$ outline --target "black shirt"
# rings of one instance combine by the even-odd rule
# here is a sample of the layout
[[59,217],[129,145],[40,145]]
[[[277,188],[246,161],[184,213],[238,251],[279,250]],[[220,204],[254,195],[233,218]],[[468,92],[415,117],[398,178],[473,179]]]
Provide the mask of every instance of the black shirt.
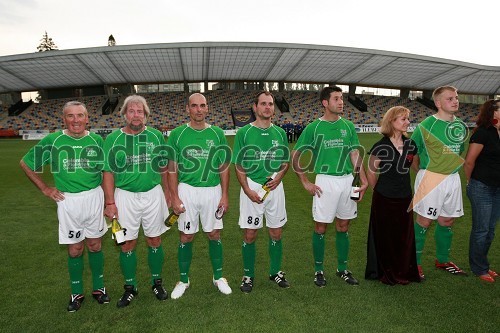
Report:
[[471,178],[480,181],[486,185],[491,186],[500,187],[500,140],[497,129],[492,126],[487,128],[483,127],[479,127],[475,130],[470,139],[469,142],[483,145],[483,148],[476,160],[474,168],[472,172]]
[[386,197],[391,198],[405,198],[412,195],[411,182],[409,170],[414,157],[417,153],[417,148],[414,141],[404,136],[403,137],[403,150],[401,154],[394,146],[389,137],[385,136],[374,144],[369,154],[375,156],[380,160],[379,167],[379,176],[376,184],[374,190]]

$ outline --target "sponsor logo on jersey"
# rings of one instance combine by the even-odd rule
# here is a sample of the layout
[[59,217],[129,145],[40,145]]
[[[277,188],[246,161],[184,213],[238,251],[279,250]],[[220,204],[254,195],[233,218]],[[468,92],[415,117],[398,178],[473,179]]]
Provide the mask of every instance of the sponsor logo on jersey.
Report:
[[323,140],[323,145],[325,149],[338,147],[342,147],[344,145],[343,140],[344,139],[331,139],[329,140]]
[[147,152],[150,153],[154,150],[155,146],[153,142],[147,142],[146,145]]
[[88,157],[96,157],[97,155],[97,153],[95,149],[91,148],[86,148],[86,153]]

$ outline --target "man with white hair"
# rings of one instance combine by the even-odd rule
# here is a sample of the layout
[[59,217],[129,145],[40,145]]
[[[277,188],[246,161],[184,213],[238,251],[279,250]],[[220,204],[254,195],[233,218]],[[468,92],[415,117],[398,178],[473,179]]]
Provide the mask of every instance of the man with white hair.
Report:
[[[84,104],[77,101],[70,101],[63,106],[63,121],[66,129],[49,134],[30,150],[21,160],[20,165],[27,176],[44,195],[57,203],[57,214],[59,222],[59,243],[67,245],[68,253],[68,267],[71,289],[71,296],[67,309],[70,312],[78,311],[85,298],[83,283],[84,261],[83,253],[86,244],[88,252],[89,263],[92,274],[93,290],[92,295],[100,305],[111,302],[104,286],[103,275],[104,256],[101,247],[101,238],[108,231],[103,215],[103,192],[101,188],[102,176],[102,151],[103,141],[101,137],[86,130],[88,122],[88,113]],[[56,186],[49,186],[40,176],[37,172],[45,165],[50,165]]]

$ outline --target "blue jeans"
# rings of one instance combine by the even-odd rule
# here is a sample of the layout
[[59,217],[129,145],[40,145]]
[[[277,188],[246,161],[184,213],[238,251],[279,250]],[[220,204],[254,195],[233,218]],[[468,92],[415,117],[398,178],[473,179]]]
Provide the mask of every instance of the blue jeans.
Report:
[[489,186],[477,180],[471,178],[467,188],[467,195],[471,203],[472,213],[472,226],[469,245],[469,262],[472,272],[476,275],[483,275],[488,273],[489,267],[487,256],[489,249],[494,238],[495,228],[500,216],[500,187]]

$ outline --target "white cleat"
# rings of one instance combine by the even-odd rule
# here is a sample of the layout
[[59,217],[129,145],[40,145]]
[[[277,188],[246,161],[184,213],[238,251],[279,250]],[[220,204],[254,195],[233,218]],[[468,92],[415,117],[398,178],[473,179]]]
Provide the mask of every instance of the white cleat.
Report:
[[173,299],[177,299],[183,296],[183,295],[186,290],[190,285],[190,283],[189,281],[186,283],[179,281],[176,285],[171,293],[171,298]]
[[228,284],[227,280],[224,278],[222,277],[217,280],[213,280],[214,287],[215,286],[216,286],[220,292],[226,295],[228,295],[232,293],[232,290]]

